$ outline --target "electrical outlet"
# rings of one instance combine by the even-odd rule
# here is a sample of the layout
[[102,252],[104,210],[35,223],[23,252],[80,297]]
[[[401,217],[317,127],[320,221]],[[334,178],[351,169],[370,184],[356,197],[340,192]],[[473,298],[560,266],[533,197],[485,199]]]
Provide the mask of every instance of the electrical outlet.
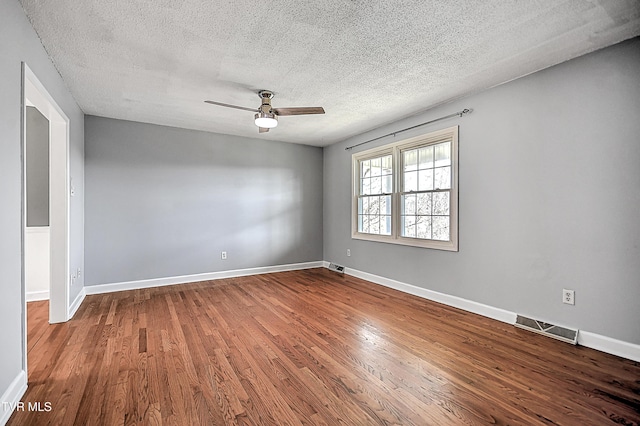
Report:
[[226,251],[222,251],[221,254],[221,258],[222,260],[226,260],[227,258],[227,253]]
[[575,294],[574,290],[563,289],[563,303],[573,305],[575,305]]
[[350,249],[348,249],[347,248],[346,253],[349,258],[351,256],[351,252]]

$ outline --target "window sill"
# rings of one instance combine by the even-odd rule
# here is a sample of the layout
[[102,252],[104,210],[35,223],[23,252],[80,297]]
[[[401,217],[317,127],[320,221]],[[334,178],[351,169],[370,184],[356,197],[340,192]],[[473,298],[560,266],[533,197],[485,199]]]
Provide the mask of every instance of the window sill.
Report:
[[352,234],[352,239],[377,242],[422,248],[458,252],[458,245],[457,240],[449,241],[425,240],[403,237],[383,236],[379,235],[358,233],[357,232]]

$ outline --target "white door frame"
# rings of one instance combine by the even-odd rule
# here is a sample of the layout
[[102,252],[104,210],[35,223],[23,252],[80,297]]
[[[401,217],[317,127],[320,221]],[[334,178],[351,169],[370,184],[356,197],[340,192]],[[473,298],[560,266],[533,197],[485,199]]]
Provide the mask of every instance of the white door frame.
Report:
[[[69,119],[28,66],[23,61],[22,72],[22,137],[23,171],[22,183],[23,199],[26,205],[25,151],[26,141],[25,137],[26,127],[26,107],[27,101],[34,106],[49,120],[50,181],[50,258],[49,323],[56,323],[69,321],[69,287],[70,283],[69,248],[69,213],[70,209],[69,202],[70,185],[69,172]],[[26,290],[23,274],[22,287],[23,297],[25,302],[23,323],[24,340],[26,346]],[[26,223],[26,206],[23,204],[23,242]],[[24,266],[24,246],[22,252],[22,262]]]

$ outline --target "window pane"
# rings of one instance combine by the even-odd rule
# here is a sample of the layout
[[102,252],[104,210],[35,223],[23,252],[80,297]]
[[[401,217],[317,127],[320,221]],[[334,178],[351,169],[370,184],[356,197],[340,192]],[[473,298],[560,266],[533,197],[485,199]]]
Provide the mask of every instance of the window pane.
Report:
[[451,142],[444,142],[446,143],[441,143],[434,146],[435,152],[435,167],[446,166],[451,164],[450,156],[451,146]]
[[362,218],[362,232],[369,233],[369,216],[367,215],[363,215]]
[[417,171],[414,171],[410,172],[405,172],[404,175],[404,187],[403,192],[416,191],[417,191],[418,187],[417,186]]
[[380,197],[372,197],[370,201],[370,209],[369,213],[372,214],[379,215],[381,211],[380,208]]
[[391,233],[391,216],[387,215],[383,216],[381,216],[380,221],[380,234],[385,235],[390,235]]
[[413,150],[404,151],[403,154],[403,159],[404,171],[412,171],[417,169],[418,151],[418,150]]
[[381,172],[381,158],[374,158],[376,159],[371,159],[371,175],[374,176],[380,176]]
[[432,215],[432,194],[428,193],[417,194],[417,201],[416,206],[417,214],[424,215]]
[[357,217],[358,223],[358,232],[373,234],[391,235],[392,224],[391,219],[391,195],[383,196],[363,196],[358,198],[358,213]]
[[434,189],[447,189],[451,188],[451,167],[443,167],[435,169],[435,178]]
[[416,237],[424,239],[431,239],[431,216],[418,216],[416,223]]
[[433,145],[428,147],[424,147],[419,149],[419,168],[424,169],[433,168]]
[[402,216],[402,235],[408,237],[415,237],[416,235],[415,216]]
[[450,239],[449,234],[449,223],[450,221],[449,216],[433,216],[432,219],[432,232],[433,234],[432,239],[436,240],[440,240],[447,241]]
[[449,201],[450,192],[439,192],[437,193],[433,193],[433,215],[450,215],[450,205]]
[[428,169],[426,170],[420,170],[418,173],[418,190],[422,191],[429,190],[433,190],[434,169]]
[[360,195],[366,195],[388,193],[393,192],[393,158],[391,154],[386,156],[360,161],[360,174],[359,191]]
[[373,234],[379,234],[379,227],[380,217],[376,215],[370,215],[369,218],[369,232]]
[[392,192],[392,175],[384,175],[386,176],[382,176],[382,193],[387,193],[387,194]]
[[415,215],[416,211],[416,195],[414,194],[403,195],[403,200],[402,204],[403,208],[402,210],[402,214],[407,215]]
[[390,155],[386,155],[388,156],[382,157],[382,173],[385,174],[392,174],[392,156]]
[[361,194],[364,195],[370,194],[371,190],[371,179],[369,178],[363,178],[361,182]]
[[372,177],[371,180],[371,194],[380,194],[382,191],[382,177],[378,176],[376,177]]
[[390,204],[391,204],[390,200],[390,196],[381,196],[380,199],[380,214],[386,215],[390,215],[391,213],[391,208]]
[[370,175],[370,160],[366,160],[361,162],[361,172],[360,177],[369,177]]

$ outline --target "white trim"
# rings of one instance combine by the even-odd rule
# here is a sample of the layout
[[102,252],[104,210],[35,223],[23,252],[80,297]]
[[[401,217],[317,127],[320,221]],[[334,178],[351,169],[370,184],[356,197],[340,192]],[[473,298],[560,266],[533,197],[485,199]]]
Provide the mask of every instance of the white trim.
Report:
[[47,225],[40,227],[26,227],[25,231],[24,250],[24,260],[26,301],[48,300],[50,296],[50,229]]
[[189,283],[253,275],[277,272],[279,272],[324,267],[323,261],[310,262],[270,266],[214,272],[152,279],[85,286],[84,289],[87,295],[98,294],[163,286]]
[[4,426],[8,421],[14,411],[7,408],[11,407],[14,409],[25,393],[27,389],[27,376],[25,371],[21,370],[0,398],[0,425]]
[[627,342],[615,339],[605,336],[580,330],[578,334],[578,344],[587,347],[638,362],[640,362],[640,345]]
[[[70,186],[69,163],[69,119],[47,90],[27,64],[23,62],[23,118],[27,101],[31,103],[49,120],[50,188],[50,288],[49,321],[53,323],[64,322],[68,320],[69,304],[69,262],[70,256],[69,251],[70,207],[69,190]],[[23,151],[25,146],[24,139],[26,132],[26,120],[23,120]]]
[[49,226],[28,226],[26,227],[25,228],[25,233],[28,234],[49,234],[50,230]]
[[79,293],[71,304],[69,308],[68,317],[69,319],[73,318],[73,317],[84,300],[87,294],[84,287],[83,287]]
[[514,324],[516,320],[516,314],[512,312],[508,311],[455,296],[449,295],[391,279],[350,268],[345,268],[345,274],[350,275],[410,294],[457,308],[497,320],[505,323]]
[[[362,279],[420,297],[500,321],[511,324],[515,324],[517,313],[490,306],[455,296],[444,294],[373,274],[345,267],[344,273]],[[628,359],[640,362],[640,345],[619,340],[587,331],[579,330],[577,344],[583,346]],[[328,268],[329,262],[323,261],[323,267]]]
[[26,292],[26,301],[29,302],[48,300],[49,300],[50,295],[48,290],[47,290],[42,291]]

